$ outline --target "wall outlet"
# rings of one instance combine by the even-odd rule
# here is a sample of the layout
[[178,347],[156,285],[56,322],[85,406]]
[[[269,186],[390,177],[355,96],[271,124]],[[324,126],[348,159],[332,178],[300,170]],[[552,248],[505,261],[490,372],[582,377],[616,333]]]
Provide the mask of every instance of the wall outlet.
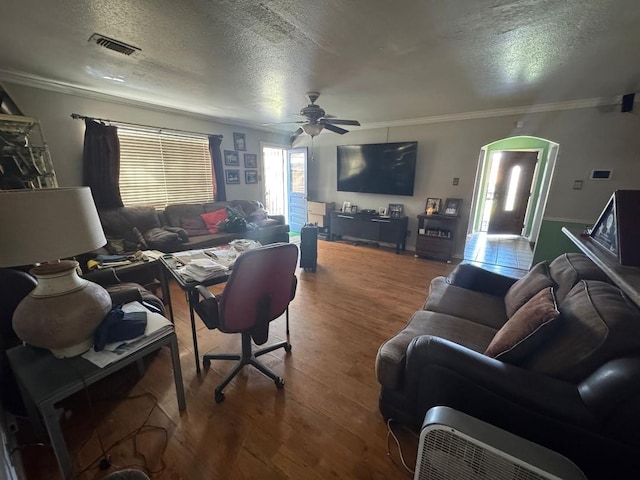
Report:
[[583,181],[581,180],[575,180],[573,184],[573,189],[576,190],[581,190],[583,185]]

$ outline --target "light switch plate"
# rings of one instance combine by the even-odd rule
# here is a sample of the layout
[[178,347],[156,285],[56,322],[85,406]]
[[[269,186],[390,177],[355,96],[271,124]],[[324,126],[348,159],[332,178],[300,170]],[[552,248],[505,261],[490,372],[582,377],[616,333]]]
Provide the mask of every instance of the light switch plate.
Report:
[[459,177],[454,177],[452,183],[454,185],[459,185]]
[[581,190],[583,185],[583,181],[581,180],[575,180],[573,184],[573,189],[576,190]]

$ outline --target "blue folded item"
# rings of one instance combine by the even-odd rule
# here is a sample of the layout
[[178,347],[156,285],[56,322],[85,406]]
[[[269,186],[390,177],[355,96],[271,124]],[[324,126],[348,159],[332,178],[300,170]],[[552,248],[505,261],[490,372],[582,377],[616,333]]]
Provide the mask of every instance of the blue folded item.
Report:
[[119,306],[113,308],[107,315],[97,328],[94,334],[94,350],[99,351],[103,350],[106,344],[129,340],[143,335],[146,329],[147,321],[147,316],[146,312],[124,312]]

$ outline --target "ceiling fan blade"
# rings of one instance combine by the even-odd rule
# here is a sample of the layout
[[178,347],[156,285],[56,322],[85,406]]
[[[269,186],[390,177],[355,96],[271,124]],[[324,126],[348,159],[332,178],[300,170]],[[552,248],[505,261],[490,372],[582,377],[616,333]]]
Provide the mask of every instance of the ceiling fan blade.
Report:
[[282,122],[270,123],[266,123],[260,124],[263,126],[283,125],[290,124],[301,124],[308,123],[305,121],[291,121],[289,122]]
[[294,140],[300,135],[304,132],[302,128],[298,128],[296,131],[291,134],[290,141],[293,143]]
[[360,126],[361,124],[356,120],[346,120],[336,119],[332,119],[331,118],[330,123],[334,124],[343,125],[347,125]]
[[335,133],[342,134],[348,133],[348,130],[346,130],[331,124],[330,123],[322,122],[322,124],[326,129],[331,131]]

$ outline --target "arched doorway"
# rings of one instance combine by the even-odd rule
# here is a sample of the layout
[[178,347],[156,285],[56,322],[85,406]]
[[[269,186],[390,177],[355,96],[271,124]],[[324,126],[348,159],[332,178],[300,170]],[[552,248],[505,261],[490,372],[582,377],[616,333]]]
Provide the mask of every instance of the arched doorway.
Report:
[[464,257],[465,261],[491,266],[529,270],[533,256],[533,249],[540,229],[559,145],[549,140],[528,136],[518,136],[499,140],[482,147],[479,159]]

